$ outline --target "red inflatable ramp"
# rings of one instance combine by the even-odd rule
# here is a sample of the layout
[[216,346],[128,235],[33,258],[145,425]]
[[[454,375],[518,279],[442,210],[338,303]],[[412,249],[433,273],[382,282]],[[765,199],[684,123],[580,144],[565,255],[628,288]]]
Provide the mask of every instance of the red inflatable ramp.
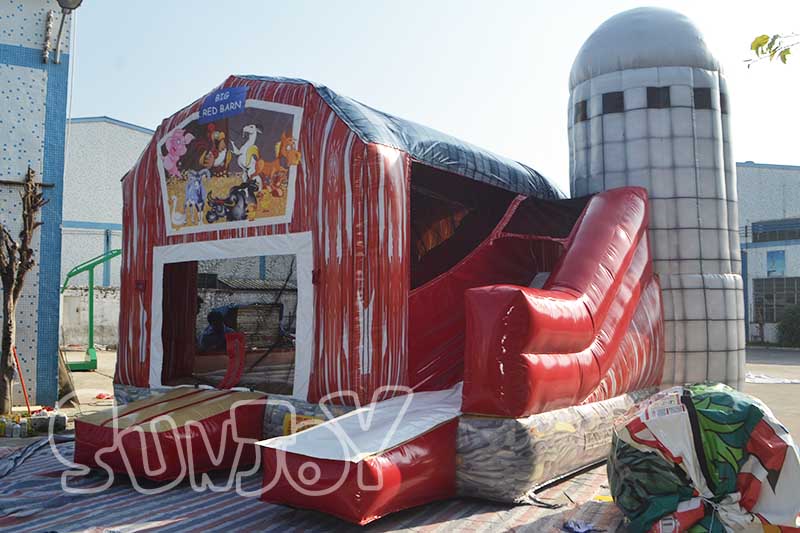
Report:
[[261,438],[266,398],[265,394],[211,389],[177,388],[168,392],[127,404],[123,408],[104,411],[77,418],[75,424],[75,462],[94,468],[109,469],[114,472],[160,481],[176,479],[212,470],[251,466],[255,463],[257,450],[253,443]]
[[400,396],[365,407],[296,434],[263,441],[264,501],[325,512],[351,522],[363,525],[396,511],[455,496],[456,437],[461,391],[458,385],[453,389]]

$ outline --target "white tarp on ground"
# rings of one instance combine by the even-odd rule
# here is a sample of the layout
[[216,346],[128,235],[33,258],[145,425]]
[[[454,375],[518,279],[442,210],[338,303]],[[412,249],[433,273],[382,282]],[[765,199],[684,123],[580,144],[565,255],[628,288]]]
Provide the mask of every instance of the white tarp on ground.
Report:
[[326,422],[292,435],[271,438],[257,443],[262,446],[319,459],[346,461],[357,463],[365,458],[393,448],[421,435],[442,424],[460,415],[461,397],[461,382],[454,387],[445,391],[423,392],[399,396],[360,408]]

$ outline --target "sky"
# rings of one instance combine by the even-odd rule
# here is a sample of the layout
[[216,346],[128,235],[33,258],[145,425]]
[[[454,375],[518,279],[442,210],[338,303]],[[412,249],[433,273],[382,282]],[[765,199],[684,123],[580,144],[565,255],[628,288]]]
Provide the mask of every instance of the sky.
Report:
[[85,0],[76,13],[70,116],[75,117],[104,115],[153,129],[166,118],[214,88],[232,73],[299,77],[317,82],[378,109],[419,122],[529,165],[569,191],[567,134],[568,74],[579,48],[595,28],[612,15],[633,7],[655,5],[680,11],[694,20],[726,70],[732,111],[735,160],[800,165],[796,134],[800,117],[796,95],[800,82],[800,49],[787,65],[765,63],[746,68],[751,39],[762,33],[800,33],[800,2],[793,0],[764,4],[713,0],[673,1],[583,0],[326,0]]

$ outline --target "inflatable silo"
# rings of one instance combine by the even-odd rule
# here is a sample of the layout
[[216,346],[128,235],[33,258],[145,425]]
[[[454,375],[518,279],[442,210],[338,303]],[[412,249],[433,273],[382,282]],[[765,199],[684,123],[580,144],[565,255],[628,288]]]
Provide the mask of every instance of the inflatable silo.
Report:
[[664,385],[707,380],[741,386],[744,379],[744,310],[739,243],[735,166],[730,146],[729,97],[722,69],[694,24],[683,15],[661,8],[637,8],[609,18],[587,39],[574,61],[570,77],[569,132],[571,195],[580,196],[624,186],[642,186],[648,190],[650,206],[650,237],[655,271],[660,275],[663,292],[666,354]]

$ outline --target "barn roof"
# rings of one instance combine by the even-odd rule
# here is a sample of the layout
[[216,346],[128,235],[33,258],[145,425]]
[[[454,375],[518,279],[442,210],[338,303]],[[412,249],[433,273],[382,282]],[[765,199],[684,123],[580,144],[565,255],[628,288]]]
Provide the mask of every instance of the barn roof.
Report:
[[426,165],[456,174],[524,195],[553,199],[565,196],[554,184],[529,166],[491,152],[431,128],[377,110],[348,97],[340,95],[325,86],[301,79],[293,78],[254,76],[236,76],[243,79],[283,83],[310,84],[320,96],[363,142],[386,145],[407,153],[415,160]]

